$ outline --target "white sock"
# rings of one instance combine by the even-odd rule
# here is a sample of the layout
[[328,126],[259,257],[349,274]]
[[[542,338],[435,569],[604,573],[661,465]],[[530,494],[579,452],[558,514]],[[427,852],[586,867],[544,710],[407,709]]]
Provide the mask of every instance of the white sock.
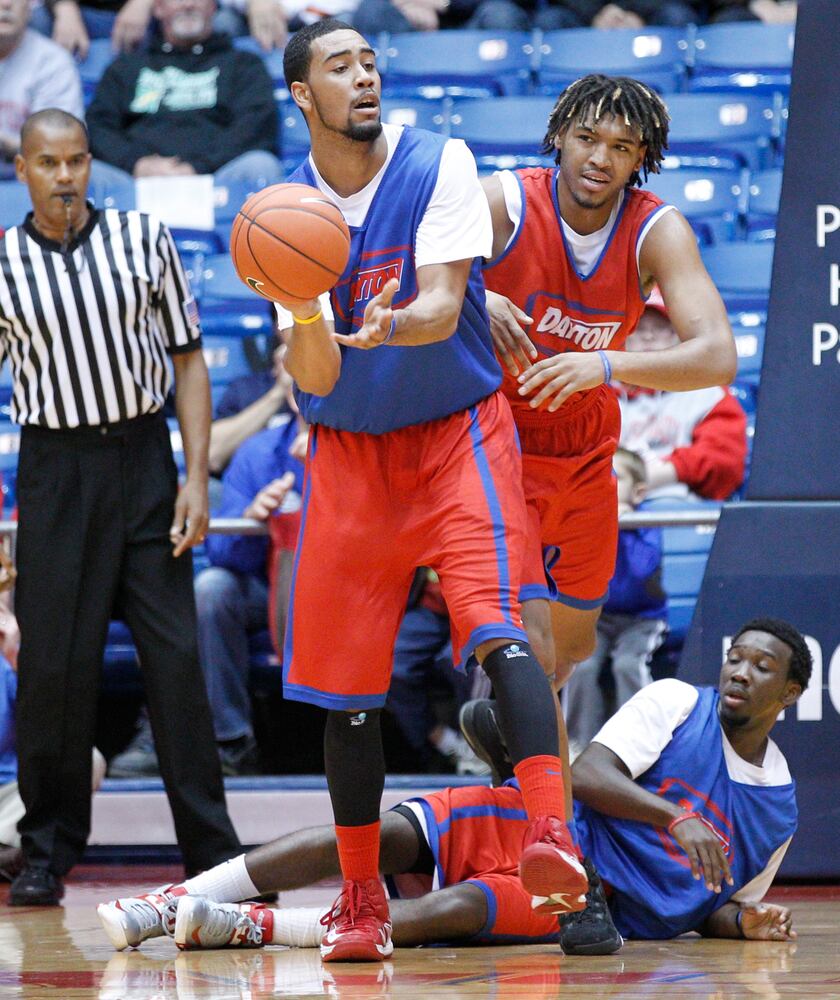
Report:
[[444,755],[455,753],[459,745],[458,734],[448,726],[441,726],[441,732],[437,739],[432,739],[432,741],[438,751]]
[[189,894],[204,896],[216,902],[229,903],[238,902],[259,895],[260,891],[251,880],[245,864],[245,855],[243,854],[183,882],[182,886]]
[[270,943],[302,948],[314,948],[320,946],[325,929],[320,920],[330,910],[317,907],[298,907],[274,909],[273,931]]

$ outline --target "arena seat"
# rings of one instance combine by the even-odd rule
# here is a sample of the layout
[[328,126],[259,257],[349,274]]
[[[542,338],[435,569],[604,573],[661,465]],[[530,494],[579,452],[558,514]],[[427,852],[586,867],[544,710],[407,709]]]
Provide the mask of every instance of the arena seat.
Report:
[[[3,421],[0,425],[0,495],[2,495],[2,514],[6,517],[13,509],[16,502],[16,485],[18,458],[20,445],[20,428],[17,424]],[[4,372],[9,365],[3,365]]]
[[480,169],[553,164],[553,157],[542,156],[539,151],[546,131],[548,118],[553,105],[552,98],[544,96],[513,96],[479,100],[465,99],[453,100],[450,112],[449,127],[451,136],[465,140],[475,155]]
[[748,376],[757,378],[760,372],[763,352],[765,333],[765,327],[763,323],[759,324],[742,325],[736,322],[730,316],[738,359],[738,377]]
[[669,144],[665,164],[710,169],[761,169],[772,165],[780,126],[778,105],[771,95],[691,94],[673,94],[666,99],[671,118]]
[[310,146],[309,131],[302,113],[294,101],[289,98],[278,101],[278,154],[282,161],[284,169],[287,173],[296,168],[308,155]]
[[404,98],[383,96],[381,103],[381,116],[383,123],[416,127],[439,133],[447,132],[449,117],[447,107],[448,101],[406,97]]
[[99,168],[98,160],[94,160],[91,165],[89,189],[89,197],[97,207],[107,209],[117,209],[122,211],[133,210],[136,205],[136,193],[134,177],[127,175],[119,180],[109,173],[105,176]]
[[0,181],[0,230],[6,230],[22,223],[25,217],[33,208],[27,187],[16,180]]
[[766,309],[769,295],[774,247],[772,242],[760,243],[739,242],[719,245],[701,249],[703,260],[709,273],[722,296],[730,312],[751,309]]
[[241,376],[251,374],[253,370],[246,346],[245,337],[234,335],[212,335],[203,334],[202,339],[202,349],[210,380],[211,386],[225,386],[234,379]]
[[781,195],[782,175],[782,168],[773,168],[752,174],[749,181],[747,208],[747,239],[754,241],[775,240],[777,218]]
[[736,170],[728,171],[712,171],[693,168],[682,168],[649,175],[644,186],[666,202],[675,206],[686,218],[696,233],[701,244],[706,245],[735,239],[740,235],[745,206],[745,172]]
[[390,35],[380,65],[383,81],[383,92],[389,97],[422,97],[437,98],[445,96],[485,97],[526,93],[529,87],[534,50],[532,34],[524,32],[458,30],[436,32],[432,35],[422,32],[403,33]]
[[536,50],[537,92],[556,98],[561,90],[582,76],[595,71],[613,76],[630,76],[663,93],[670,93],[681,89],[687,70],[687,61],[691,48],[687,29],[650,26],[641,29],[611,30],[607,31],[587,28],[550,31],[544,34]]
[[741,90],[755,92],[788,92],[790,88],[795,30],[793,25],[776,25],[755,23],[719,24],[702,27],[697,31],[694,41],[691,72],[688,79],[688,90],[695,92],[712,92]]
[[204,258],[201,278],[197,285],[200,317],[203,331],[206,336],[237,333],[241,336],[261,335],[272,336],[274,328],[274,314],[271,304],[257,295],[238,278],[229,254],[218,254]]
[[91,103],[97,86],[104,72],[117,55],[113,50],[110,38],[95,38],[90,40],[89,50],[84,60],[79,63],[78,68],[82,86],[82,94],[85,108]]

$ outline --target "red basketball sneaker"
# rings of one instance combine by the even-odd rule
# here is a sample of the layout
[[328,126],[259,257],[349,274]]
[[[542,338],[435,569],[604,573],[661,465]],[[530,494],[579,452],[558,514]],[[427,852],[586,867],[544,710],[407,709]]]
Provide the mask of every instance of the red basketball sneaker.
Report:
[[342,891],[329,913],[321,919],[326,928],[320,948],[323,961],[379,961],[391,955],[393,951],[390,914],[382,885],[377,878],[363,881],[344,880]]
[[524,887],[533,897],[532,905],[538,912],[557,913],[580,911],[585,907],[588,882],[585,870],[578,859],[565,823],[553,816],[541,816],[531,822],[525,834],[519,868],[520,879]]

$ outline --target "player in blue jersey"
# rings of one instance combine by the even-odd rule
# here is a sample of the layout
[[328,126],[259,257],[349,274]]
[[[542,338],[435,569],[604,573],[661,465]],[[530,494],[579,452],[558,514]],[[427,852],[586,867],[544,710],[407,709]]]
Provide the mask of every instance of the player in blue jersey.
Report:
[[[762,901],[797,826],[794,787],[781,752],[768,736],[781,709],[790,707],[808,685],[812,660],[801,634],[782,621],[758,618],[744,625],[734,638],[715,690],[666,679],[644,688],[609,721],[573,767],[578,827],[582,841],[604,875],[611,893],[608,909],[600,883],[594,884],[586,911],[560,916],[559,942],[566,953],[605,954],[622,946],[619,931],[632,938],[670,938],[692,929],[708,936],[783,941],[794,939],[789,909]],[[519,848],[527,823],[521,793],[513,780],[499,788],[455,787],[402,803],[383,817],[382,870],[392,876],[392,888],[402,899],[394,909],[394,938],[402,946],[458,940],[474,943],[557,941],[557,921],[535,912],[515,873]],[[338,874],[336,835],[328,827],[292,833],[183,883],[101,905],[98,912],[110,940],[120,949],[169,932],[181,948],[256,947],[267,943],[317,947],[325,934],[323,908],[279,909],[236,903],[263,892],[292,890]]]
[[326,708],[325,767],[335,819],[344,885],[321,948],[325,960],[377,960],[392,951],[387,904],[378,878],[379,808],[385,773],[379,715],[388,690],[393,647],[416,566],[436,570],[451,617],[456,662],[463,664],[474,654],[492,679],[530,823],[519,862],[525,889],[554,911],[581,908],[588,883],[563,821],[563,790],[554,704],[548,683],[526,640],[518,598],[526,528],[521,463],[510,409],[498,390],[502,376],[491,343],[479,261],[491,250],[492,225],[473,159],[464,143],[414,128],[380,124],[380,82],[371,45],[343,22],[324,20],[296,32],[283,54],[286,83],[310,130],[312,153],[289,180],[317,186],[341,208],[351,230],[349,263],[328,299],[277,310],[287,343],[286,368],[295,380],[299,411],[312,428],[284,652],[284,695]]

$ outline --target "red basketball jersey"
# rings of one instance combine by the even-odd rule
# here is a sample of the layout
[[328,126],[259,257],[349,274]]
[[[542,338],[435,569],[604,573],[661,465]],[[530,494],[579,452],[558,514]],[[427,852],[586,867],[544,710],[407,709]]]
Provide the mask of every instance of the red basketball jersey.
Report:
[[[484,273],[487,288],[507,296],[534,320],[527,332],[542,358],[568,351],[620,350],[645,310],[637,267],[637,248],[641,234],[664,203],[648,191],[627,188],[616,222],[597,263],[587,276],[579,274],[563,232],[556,190],[556,168],[535,168],[515,171],[522,190],[522,218],[511,245]],[[514,410],[530,411],[527,397],[518,396],[516,380],[505,370],[503,390]],[[582,394],[574,394],[570,401],[578,401]]]

